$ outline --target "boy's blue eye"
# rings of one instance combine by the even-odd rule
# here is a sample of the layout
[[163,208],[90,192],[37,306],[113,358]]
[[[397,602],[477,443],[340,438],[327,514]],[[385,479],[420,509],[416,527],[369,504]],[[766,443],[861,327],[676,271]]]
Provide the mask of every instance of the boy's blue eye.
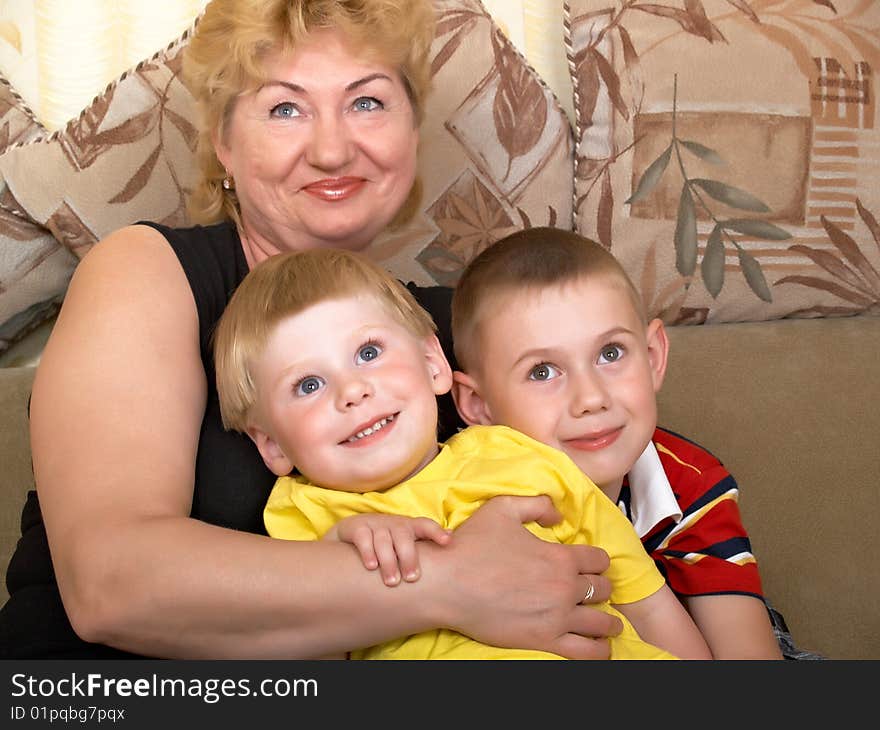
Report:
[[275,117],[291,118],[299,116],[299,111],[295,104],[291,102],[282,102],[272,108],[270,114]]
[[361,364],[375,360],[382,352],[382,348],[378,345],[374,343],[370,343],[361,347],[358,351],[357,356],[357,360],[358,364]]
[[296,383],[294,390],[295,394],[299,396],[303,396],[312,394],[319,390],[324,384],[323,379],[316,376],[307,376]]
[[358,97],[353,104],[353,108],[358,111],[373,111],[382,108],[383,104],[377,99],[373,97]]
[[605,346],[601,349],[599,357],[599,363],[610,363],[617,362],[623,355],[624,351],[622,347],[615,344]]
[[533,367],[529,372],[528,377],[530,380],[543,381],[551,380],[559,375],[559,370],[554,366],[548,363],[542,363]]

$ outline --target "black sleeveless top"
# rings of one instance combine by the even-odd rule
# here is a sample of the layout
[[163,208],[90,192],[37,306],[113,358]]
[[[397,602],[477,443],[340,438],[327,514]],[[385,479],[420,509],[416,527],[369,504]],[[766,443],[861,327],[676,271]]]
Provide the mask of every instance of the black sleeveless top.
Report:
[[[207,380],[207,403],[199,440],[191,515],[210,524],[265,535],[261,513],[275,479],[248,437],[222,427],[211,348],[211,334],[232,293],[249,270],[235,226],[227,223],[176,230],[153,223],[144,223],[162,232],[175,252],[192,288],[199,318],[200,350]],[[135,656],[104,646],[84,642],[73,632],[62,605],[53,570],[36,492],[30,491],[22,514],[22,535],[7,571],[7,586],[11,597],[0,611],[0,658],[123,658]],[[452,362],[450,323],[451,289],[443,287],[422,288],[411,284],[407,286],[436,320],[442,345]],[[440,398],[440,440],[447,438],[461,425],[450,395]]]

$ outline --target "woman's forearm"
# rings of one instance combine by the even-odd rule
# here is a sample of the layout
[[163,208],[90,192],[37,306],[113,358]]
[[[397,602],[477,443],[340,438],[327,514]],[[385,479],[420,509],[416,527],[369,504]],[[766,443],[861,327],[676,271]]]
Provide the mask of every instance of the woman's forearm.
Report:
[[429,628],[436,622],[427,609],[432,580],[386,588],[376,572],[364,569],[351,545],[331,542],[291,542],[238,532],[183,518],[161,518],[136,527],[117,528],[119,550],[114,551],[112,529],[100,536],[101,552],[115,556],[81,574],[78,590],[62,591],[74,627],[82,638],[140,654],[169,658],[310,658],[358,648]]

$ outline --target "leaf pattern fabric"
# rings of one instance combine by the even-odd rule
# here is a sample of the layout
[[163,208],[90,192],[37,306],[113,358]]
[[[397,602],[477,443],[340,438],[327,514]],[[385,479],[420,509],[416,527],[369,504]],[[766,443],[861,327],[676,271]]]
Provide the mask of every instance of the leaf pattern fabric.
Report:
[[576,125],[576,228],[599,240],[620,259],[640,289],[650,313],[673,325],[880,313],[880,248],[876,219],[880,204],[880,121],[875,99],[880,88],[880,4],[858,0],[778,0],[673,0],[643,1],[565,0],[565,42],[572,69]]

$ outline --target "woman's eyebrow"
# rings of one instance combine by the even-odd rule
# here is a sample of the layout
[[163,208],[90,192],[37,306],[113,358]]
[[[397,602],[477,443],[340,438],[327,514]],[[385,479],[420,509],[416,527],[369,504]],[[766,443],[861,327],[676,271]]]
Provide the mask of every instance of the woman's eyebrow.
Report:
[[380,72],[375,72],[355,81],[346,86],[346,90],[349,91],[353,90],[358,87],[378,79],[384,79],[389,81],[393,81],[388,75]]
[[[388,75],[380,72],[376,72],[354,81],[345,86],[345,90],[350,91],[367,84],[373,81],[382,79],[392,81]],[[297,83],[281,80],[269,80],[264,84],[262,88],[275,85],[282,86],[298,93],[307,93],[306,89]]]

